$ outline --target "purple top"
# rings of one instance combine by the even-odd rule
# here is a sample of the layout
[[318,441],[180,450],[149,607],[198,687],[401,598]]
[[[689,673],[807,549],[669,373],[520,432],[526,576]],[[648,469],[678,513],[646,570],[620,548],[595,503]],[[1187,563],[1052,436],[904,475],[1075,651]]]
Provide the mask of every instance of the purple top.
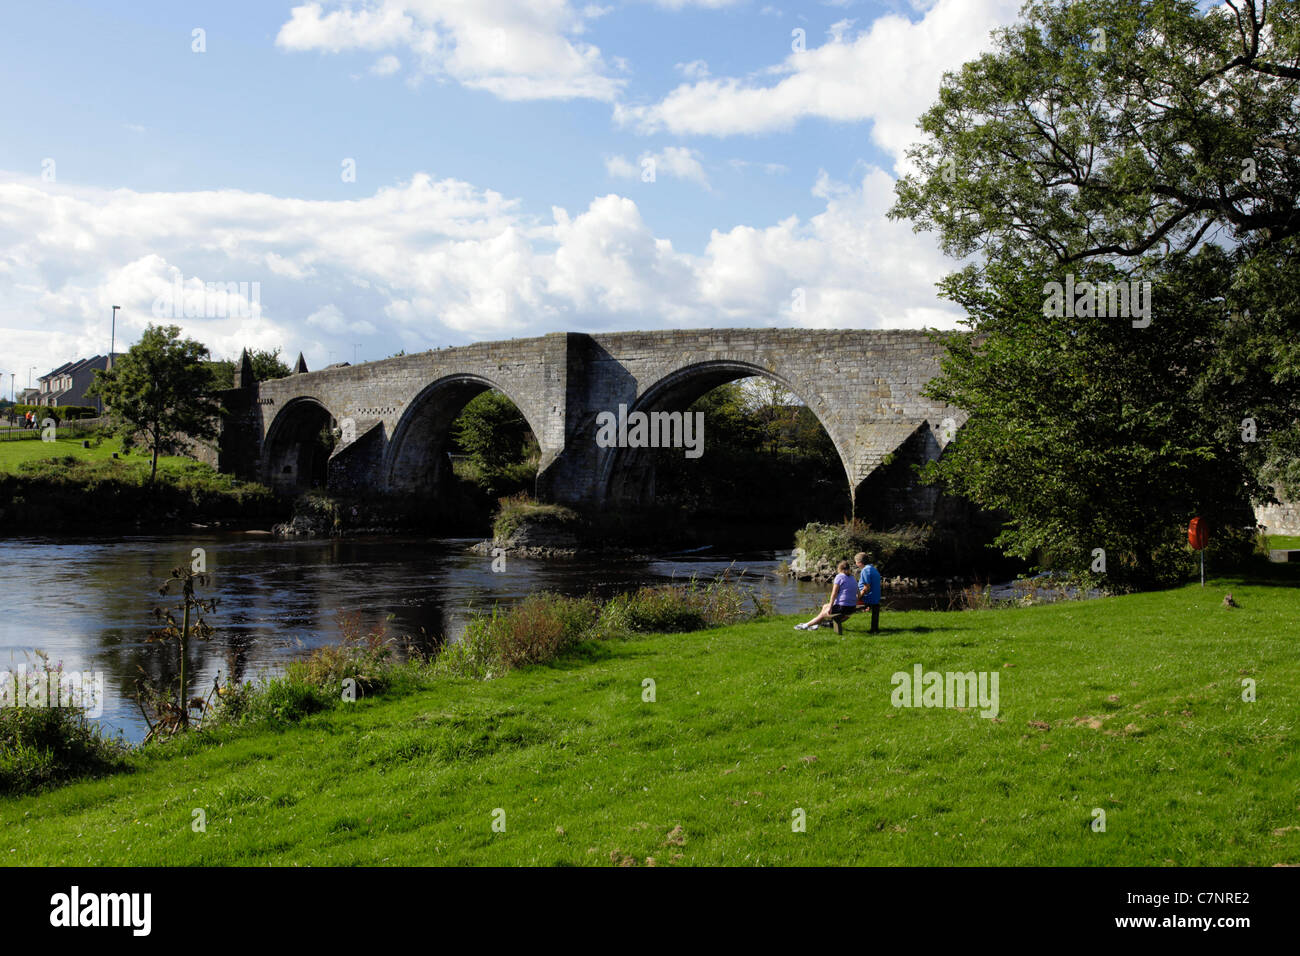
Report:
[[852,575],[840,572],[835,575],[832,603],[833,606],[855,606],[857,602],[857,583]]

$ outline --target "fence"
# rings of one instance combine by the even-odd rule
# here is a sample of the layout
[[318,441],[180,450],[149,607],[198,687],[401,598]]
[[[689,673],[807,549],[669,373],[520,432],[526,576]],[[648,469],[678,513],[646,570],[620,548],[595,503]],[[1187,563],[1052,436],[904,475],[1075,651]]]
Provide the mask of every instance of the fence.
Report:
[[[107,419],[98,416],[98,418],[82,419],[59,423],[56,428],[56,435],[60,438],[74,438],[88,434],[107,423]],[[26,428],[16,425],[0,426],[0,441],[23,440],[41,440],[43,430],[39,427],[33,428]]]

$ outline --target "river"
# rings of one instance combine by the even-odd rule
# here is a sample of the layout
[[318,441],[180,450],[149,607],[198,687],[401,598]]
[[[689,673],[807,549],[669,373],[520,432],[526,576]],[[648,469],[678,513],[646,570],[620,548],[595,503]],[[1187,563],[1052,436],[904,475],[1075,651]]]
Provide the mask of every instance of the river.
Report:
[[809,611],[825,599],[826,586],[794,581],[779,572],[788,550],[721,554],[705,552],[646,560],[576,558],[543,560],[508,557],[504,572],[493,572],[493,558],[468,551],[472,540],[384,536],[323,539],[277,539],[259,533],[209,532],[183,535],[98,538],[19,538],[0,541],[0,670],[32,669],[38,648],[68,671],[103,673],[105,691],[101,724],[135,742],[147,731],[132,694],[141,671],[157,678],[172,678],[174,650],[145,640],[154,625],[153,607],[175,605],[176,598],[157,593],[174,566],[191,564],[195,548],[202,548],[210,580],[199,596],[218,598],[212,640],[196,645],[189,659],[192,693],[207,693],[216,677],[244,681],[275,673],[298,654],[342,638],[340,614],[355,615],[365,629],[388,624],[390,633],[429,641],[456,640],[473,610],[514,603],[535,590],[606,597],[647,584],[712,578],[727,569],[771,599],[775,612],[790,613]]

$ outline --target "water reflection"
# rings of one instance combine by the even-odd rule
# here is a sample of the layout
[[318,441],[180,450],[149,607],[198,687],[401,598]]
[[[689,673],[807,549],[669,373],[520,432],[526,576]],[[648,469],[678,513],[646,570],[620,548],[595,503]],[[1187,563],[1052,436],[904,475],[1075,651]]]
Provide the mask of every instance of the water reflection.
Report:
[[392,615],[390,632],[429,642],[458,638],[472,609],[513,602],[538,589],[605,597],[644,585],[713,575],[731,566],[748,584],[769,595],[777,612],[804,612],[824,599],[825,587],[790,581],[777,572],[782,550],[721,556],[702,554],[638,561],[622,559],[530,560],[510,557],[505,573],[493,573],[490,557],[467,552],[471,540],[400,537],[280,540],[257,534],[209,533],[174,537],[133,537],[109,539],[23,539],[0,541],[0,669],[9,669],[39,648],[67,669],[105,672],[104,725],[138,741],[146,730],[132,695],[142,673],[161,683],[173,681],[178,669],[175,648],[146,643],[153,607],[175,603],[157,592],[175,566],[190,564],[192,548],[205,548],[209,583],[202,596],[219,598],[213,640],[192,646],[186,666],[192,694],[204,695],[217,675],[242,682],[278,670],[297,653],[341,639],[340,613],[355,615],[364,628],[379,627]]

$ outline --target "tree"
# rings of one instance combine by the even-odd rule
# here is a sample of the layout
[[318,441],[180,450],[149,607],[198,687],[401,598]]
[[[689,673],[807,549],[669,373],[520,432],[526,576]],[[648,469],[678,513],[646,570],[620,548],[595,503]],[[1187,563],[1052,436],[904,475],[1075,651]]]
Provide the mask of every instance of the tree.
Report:
[[184,451],[192,440],[210,440],[217,436],[220,405],[208,392],[209,378],[205,362],[209,351],[200,343],[190,339],[179,340],[180,327],[149,325],[139,342],[114,361],[111,370],[98,372],[87,393],[100,396],[111,412],[125,449],[141,443],[152,452],[150,480],[155,480],[159,455]]
[[453,426],[453,436],[457,447],[469,456],[483,482],[494,488],[501,484],[511,466],[519,466],[538,452],[536,441],[524,416],[509,398],[493,388],[481,393],[468,402]]
[[[255,381],[259,382],[288,376],[293,372],[280,358],[280,347],[273,350],[254,350],[249,354]],[[214,390],[223,390],[235,386],[235,375],[238,369],[237,363],[231,360],[223,359],[208,363]]]
[[[908,153],[916,171],[900,180],[892,215],[938,231],[943,249],[967,264],[941,283],[942,294],[966,308],[965,332],[941,337],[948,352],[928,392],[970,411],[971,417],[930,477],[1010,516],[1001,544],[1022,557],[1036,551],[1077,567],[1089,565],[1093,548],[1120,547],[1132,582],[1165,580],[1180,527],[1191,514],[1214,514],[1222,527],[1243,523],[1251,498],[1266,498],[1268,480],[1300,483],[1294,463],[1300,408],[1296,266],[1300,261],[1300,98],[1300,19],[1296,5],[1235,0],[1202,16],[1190,0],[1039,0],[1026,5],[1023,23],[998,33],[997,48],[944,79],[938,102],[920,120],[926,138]],[[1146,315],[1125,311],[1118,293],[1137,293]],[[1065,304],[1063,286],[1081,293]]]

